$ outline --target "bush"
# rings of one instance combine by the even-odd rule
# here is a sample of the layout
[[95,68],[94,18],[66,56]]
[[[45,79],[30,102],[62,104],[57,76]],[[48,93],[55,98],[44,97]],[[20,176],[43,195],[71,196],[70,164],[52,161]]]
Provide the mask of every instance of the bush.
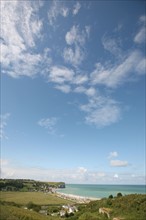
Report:
[[113,199],[113,195],[111,195],[110,194],[109,199]]
[[120,191],[118,194],[117,192],[117,197],[122,197],[122,193]]

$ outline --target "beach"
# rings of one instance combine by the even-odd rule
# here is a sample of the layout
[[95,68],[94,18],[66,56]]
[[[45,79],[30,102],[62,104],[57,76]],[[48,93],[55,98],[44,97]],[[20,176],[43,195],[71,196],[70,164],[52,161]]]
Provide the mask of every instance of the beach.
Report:
[[84,184],[66,184],[66,187],[63,189],[57,189],[57,193],[59,193],[63,195],[61,196],[68,197],[70,194],[69,199],[80,199],[81,201],[85,199],[88,200],[97,200],[100,198],[107,198],[111,195],[116,196],[119,192],[123,194],[121,195],[134,194],[145,194],[146,192],[146,186],[144,185],[110,185]]
[[57,197],[69,200],[79,203],[88,203],[92,201],[100,200],[102,198],[97,198],[89,197],[81,196],[72,194],[68,194],[59,192],[56,192],[56,195]]

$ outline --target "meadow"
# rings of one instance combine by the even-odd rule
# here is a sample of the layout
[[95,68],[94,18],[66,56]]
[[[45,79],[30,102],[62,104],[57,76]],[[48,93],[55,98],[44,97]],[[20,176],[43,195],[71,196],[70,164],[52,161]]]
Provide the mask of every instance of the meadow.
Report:
[[48,194],[41,192],[12,192],[6,191],[8,192],[2,192],[1,190],[0,195],[0,220],[57,220],[61,219],[58,215],[57,217],[53,216],[46,216],[39,213],[33,210],[29,210],[24,208],[27,207],[30,202],[34,204],[37,207],[46,205],[48,210],[53,208],[60,207],[65,204],[72,204],[72,202],[67,200],[65,200],[54,195],[49,193]]
[[68,204],[72,204],[72,202],[71,201],[60,198],[59,198],[53,194],[40,192],[0,192],[0,197],[1,201],[12,202],[14,202],[21,205],[25,205],[31,201],[32,202],[38,205],[59,205]]

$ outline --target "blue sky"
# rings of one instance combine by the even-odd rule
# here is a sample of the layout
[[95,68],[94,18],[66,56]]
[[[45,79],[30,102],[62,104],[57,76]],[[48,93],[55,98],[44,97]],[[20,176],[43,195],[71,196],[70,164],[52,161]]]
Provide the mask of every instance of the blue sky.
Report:
[[1,148],[1,178],[28,178],[49,181],[64,181],[68,183],[121,184],[145,184],[145,73],[146,67],[145,46],[145,32],[146,24],[145,1],[2,1],[1,6],[1,74],[1,124],[0,128]]

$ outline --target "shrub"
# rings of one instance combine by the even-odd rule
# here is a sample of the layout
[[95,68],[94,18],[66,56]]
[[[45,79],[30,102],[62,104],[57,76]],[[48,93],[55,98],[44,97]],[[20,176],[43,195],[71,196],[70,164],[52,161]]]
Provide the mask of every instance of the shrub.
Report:
[[113,195],[111,195],[110,194],[109,199],[113,199]]
[[118,194],[117,192],[117,197],[122,197],[122,193],[120,191]]

